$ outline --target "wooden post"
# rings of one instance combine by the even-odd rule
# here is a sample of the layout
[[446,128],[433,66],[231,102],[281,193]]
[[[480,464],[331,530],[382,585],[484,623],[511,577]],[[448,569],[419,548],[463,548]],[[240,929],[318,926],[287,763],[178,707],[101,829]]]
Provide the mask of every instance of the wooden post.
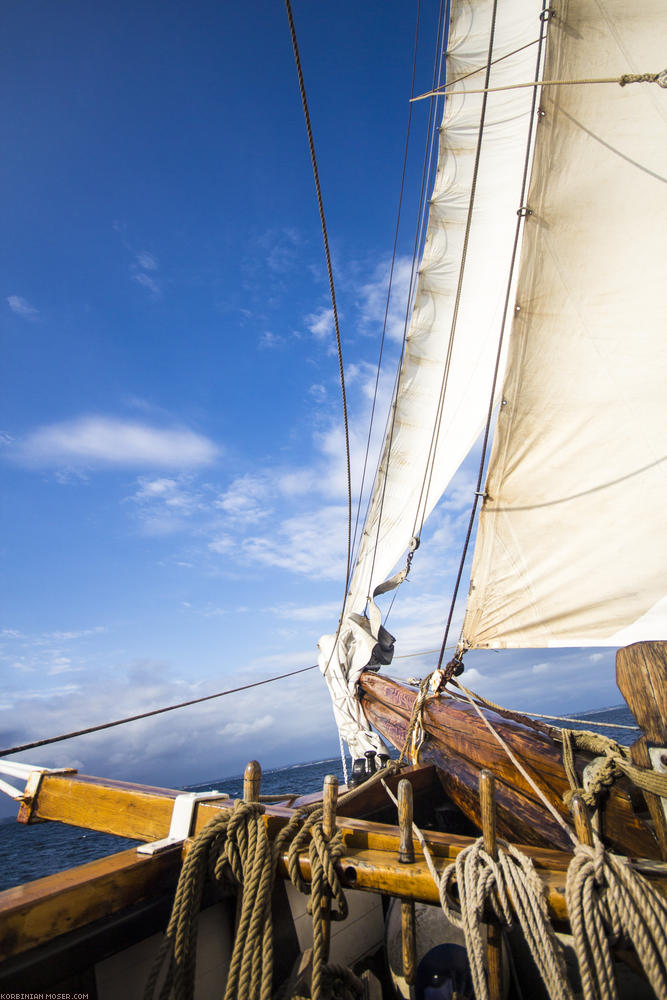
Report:
[[[651,748],[667,748],[667,642],[639,642],[618,650],[616,660],[616,678],[617,684],[643,734],[631,747],[632,761],[640,767],[650,768],[656,766],[650,755]],[[655,794],[644,791],[644,795],[653,823],[663,860],[667,860],[667,820],[663,801]],[[660,760],[661,769],[667,765],[667,761]]]
[[[492,858],[497,859],[496,819],[495,800],[495,777],[491,771],[485,769],[480,772],[479,786],[480,806],[484,848]],[[490,1000],[500,1000],[503,996],[502,958],[502,930],[498,923],[491,919],[488,925],[487,942],[488,964],[488,980]]]
[[262,773],[260,764],[255,760],[251,760],[246,766],[244,773],[243,786],[243,798],[245,802],[259,802]]
[[[398,858],[401,864],[412,864],[415,860],[412,825],[413,821],[413,791],[411,783],[406,779],[401,779],[398,785],[398,813],[400,840]],[[403,974],[408,985],[413,985],[415,980],[417,966],[415,916],[415,905],[413,901],[401,901],[402,954]]]
[[[324,780],[323,791],[323,813],[322,828],[325,839],[329,841],[334,835],[336,831],[336,812],[338,793],[338,778],[333,775],[327,775]],[[321,912],[322,930],[325,954],[325,961],[328,961],[330,945],[330,915],[331,899],[327,892],[322,901]]]
[[594,847],[594,840],[591,822],[586,805],[580,793],[577,793],[572,796],[570,807],[574,822],[577,837],[582,844],[589,847]]

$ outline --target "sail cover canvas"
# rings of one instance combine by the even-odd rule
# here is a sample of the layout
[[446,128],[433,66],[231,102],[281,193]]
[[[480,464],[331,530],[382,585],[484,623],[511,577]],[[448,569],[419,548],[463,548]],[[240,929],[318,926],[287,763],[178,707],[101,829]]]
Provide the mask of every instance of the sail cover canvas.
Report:
[[[664,528],[667,487],[667,91],[652,82],[626,85],[571,85],[543,89],[526,228],[508,366],[480,521],[464,635],[470,647],[497,647],[619,644],[667,636],[667,533]],[[663,0],[561,3],[550,25],[544,79],[571,80],[661,71],[666,61],[667,7]]]

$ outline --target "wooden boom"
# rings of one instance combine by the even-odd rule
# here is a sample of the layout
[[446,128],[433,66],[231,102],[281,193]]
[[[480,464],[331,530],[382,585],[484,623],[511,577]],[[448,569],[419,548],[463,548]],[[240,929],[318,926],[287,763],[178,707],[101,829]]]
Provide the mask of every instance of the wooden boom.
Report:
[[[420,751],[420,760],[435,764],[445,792],[474,823],[481,825],[478,790],[480,769],[489,768],[495,774],[497,785],[498,829],[502,836],[521,843],[569,848],[571,840],[549,813],[470,704],[446,695],[426,701],[424,717],[427,738]],[[565,821],[571,822],[561,795],[569,789],[558,745],[549,737],[528,726],[485,709],[484,713],[514,752]],[[637,796],[627,781],[623,780],[613,786],[601,810],[603,834],[615,849],[627,855],[651,858],[661,858],[660,845],[651,829],[635,808],[645,809],[642,796]],[[393,745],[400,748],[403,744],[416,694],[414,690],[380,674],[365,672],[361,674],[362,705],[369,720]],[[580,778],[592,755],[576,754],[576,769]]]

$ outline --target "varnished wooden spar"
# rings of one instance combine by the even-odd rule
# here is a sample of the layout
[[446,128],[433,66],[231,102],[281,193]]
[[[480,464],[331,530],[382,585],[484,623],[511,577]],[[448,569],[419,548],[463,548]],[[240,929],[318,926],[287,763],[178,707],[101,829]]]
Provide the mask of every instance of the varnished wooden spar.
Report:
[[[421,759],[435,764],[446,792],[465,814],[479,825],[481,821],[478,792],[479,772],[485,766],[493,770],[497,781],[497,816],[499,832],[503,837],[523,843],[549,845],[569,849],[569,839],[557,822],[551,817],[531,787],[513,765],[471,705],[445,695],[426,702],[424,721],[429,736],[421,751]],[[560,749],[548,736],[485,709],[486,714],[564,819],[571,822],[561,796],[569,788],[561,760]],[[416,694],[414,690],[376,673],[364,672],[360,680],[363,696],[362,704],[369,720],[394,746],[402,747]],[[602,812],[602,832],[616,850],[631,856],[657,858],[661,856],[659,844],[651,830],[635,810],[635,801],[626,782],[621,782],[612,788]],[[578,754],[577,771],[581,775],[591,755]]]
[[[129,851],[0,893],[0,959],[9,958],[145,899],[174,883],[182,853],[176,848],[165,853],[145,857]],[[163,838],[167,832],[176,791],[71,775],[46,774],[34,802],[24,809],[24,819],[53,818],[66,822],[75,817],[77,824],[146,840]],[[337,815],[336,826],[342,833],[346,851],[337,865],[343,886],[392,895],[403,899],[438,904],[438,894],[418,840],[413,839],[414,863],[403,864],[397,859],[402,837],[397,826]],[[551,918],[561,923],[567,920],[564,892],[569,853],[527,846],[521,848],[531,857],[544,884]],[[472,842],[468,837],[428,831],[424,836],[439,871]],[[293,809],[267,804],[263,820],[272,839],[294,813]],[[197,832],[221,810],[233,808],[231,800],[199,802],[194,825]],[[640,869],[663,894],[667,896],[667,867],[643,864]],[[401,772],[415,787],[422,786],[432,767],[417,767]],[[306,882],[311,878],[309,855],[306,850],[299,856],[299,867]],[[288,877],[288,861],[286,853],[279,860],[278,875]],[[395,787],[401,776],[393,775],[387,783]],[[96,802],[102,806],[99,813],[94,810]],[[379,785],[368,789],[374,795]]]

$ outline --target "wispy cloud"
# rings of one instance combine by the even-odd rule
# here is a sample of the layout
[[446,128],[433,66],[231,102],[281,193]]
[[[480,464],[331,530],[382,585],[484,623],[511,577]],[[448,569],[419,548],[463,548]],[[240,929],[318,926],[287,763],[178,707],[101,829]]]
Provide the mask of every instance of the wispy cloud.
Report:
[[28,320],[33,320],[38,316],[39,310],[28,302],[28,301],[20,296],[14,295],[9,295],[6,300],[10,309],[17,315]]
[[162,291],[162,287],[157,275],[159,265],[156,257],[147,251],[143,251],[136,254],[133,262],[130,268],[133,280],[149,291],[153,296],[157,297],[161,295]]
[[284,520],[272,530],[270,535],[256,535],[245,539],[242,544],[242,551],[247,558],[257,563],[284,569],[319,579],[339,580],[344,578],[345,567],[344,563],[347,520],[346,507],[329,505],[297,517],[291,517]]
[[[377,337],[382,329],[387,308],[387,294],[390,272],[390,261],[382,261],[376,267],[372,278],[360,287],[357,298],[361,331]],[[402,342],[412,267],[411,257],[398,257],[394,264],[390,302],[387,314],[387,337],[396,342]]]
[[284,338],[269,331],[265,331],[260,335],[259,346],[263,349],[275,349],[281,346],[284,342]]
[[122,466],[140,466],[172,468],[187,468],[211,464],[221,451],[210,439],[187,429],[154,427],[147,424],[100,416],[83,416],[73,420],[41,427],[19,442],[16,451],[18,459],[41,467],[89,465]]
[[265,477],[247,474],[234,480],[227,490],[214,501],[214,506],[223,512],[228,518],[245,522],[256,522],[266,517],[271,512],[271,508],[267,503],[270,493],[269,483]]

